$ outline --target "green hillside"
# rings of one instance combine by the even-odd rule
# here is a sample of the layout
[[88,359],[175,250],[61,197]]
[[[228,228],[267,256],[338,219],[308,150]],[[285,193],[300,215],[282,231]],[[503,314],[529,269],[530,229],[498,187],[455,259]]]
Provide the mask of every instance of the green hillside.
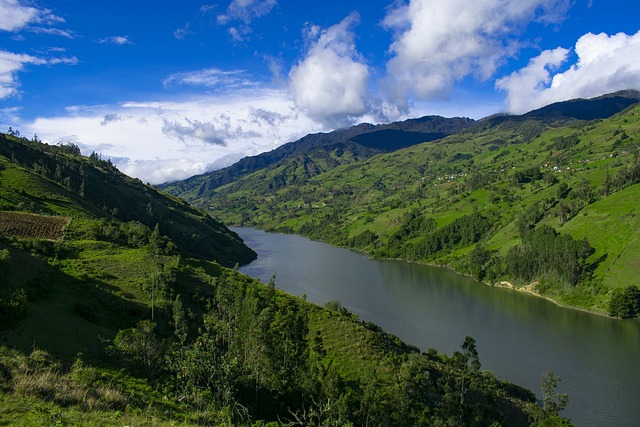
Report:
[[0,149],[0,425],[53,426],[358,425],[477,425],[569,425],[556,414],[562,399],[552,387],[545,390],[546,404],[538,407],[532,392],[502,381],[490,372],[482,371],[474,340],[468,336],[460,350],[449,356],[432,351],[422,353],[372,324],[362,321],[335,303],[325,309],[277,290],[273,281],[268,286],[224,266],[248,261],[254,254],[222,225],[181,202],[125,176],[98,156],[82,157],[75,146],[49,146],[11,136],[1,136]]
[[0,210],[14,210],[74,218],[67,229],[67,233],[91,236],[102,233],[109,233],[108,228],[113,225],[117,228],[129,228],[132,233],[154,228],[155,224],[162,223],[161,233],[169,237],[184,255],[202,257],[217,261],[226,266],[248,262],[255,258],[255,253],[243,244],[240,238],[218,221],[184,203],[121,173],[108,161],[95,154],[83,158],[78,147],[71,145],[52,146],[0,133]]
[[376,125],[365,123],[327,133],[310,134],[296,141],[285,144],[271,151],[244,158],[229,167],[189,178],[183,181],[161,185],[164,190],[188,201],[212,197],[218,187],[235,182],[250,174],[267,169],[274,169],[278,172],[263,177],[265,181],[261,184],[261,191],[272,191],[291,184],[296,185],[306,183],[310,178],[341,165],[357,162],[383,152],[390,152],[422,142],[435,140],[458,132],[467,128],[473,124],[473,120],[466,118],[446,118],[438,116],[427,116],[400,122]]
[[[633,286],[640,280],[638,229],[640,166],[640,108],[637,103],[612,116],[607,116],[638,100],[628,99],[618,106],[619,95],[557,104],[523,116],[500,116],[487,119],[456,135],[345,165],[320,173],[303,183],[268,188],[264,186],[285,172],[279,167],[266,168],[215,189],[214,196],[191,200],[228,223],[301,234],[337,245],[357,248],[377,257],[394,258],[445,265],[490,283],[509,282],[518,287],[526,286],[563,304],[628,318],[640,313],[640,300]],[[608,118],[581,121],[574,117],[591,117],[601,113]],[[620,311],[617,303],[625,299],[630,311]]]

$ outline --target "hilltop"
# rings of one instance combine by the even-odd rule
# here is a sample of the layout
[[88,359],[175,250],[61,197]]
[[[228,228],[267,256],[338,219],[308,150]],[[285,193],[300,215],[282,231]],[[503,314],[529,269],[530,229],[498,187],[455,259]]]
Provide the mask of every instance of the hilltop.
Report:
[[285,144],[271,151],[242,159],[230,167],[196,176],[183,181],[164,184],[158,187],[172,194],[178,195],[186,200],[198,200],[214,196],[216,188],[235,182],[253,173],[266,170],[278,170],[276,174],[268,177],[268,181],[264,183],[265,190],[272,190],[291,184],[304,184],[308,179],[341,165],[360,161],[381,153],[395,151],[421,142],[435,140],[468,128],[474,121],[467,118],[445,118],[438,116],[426,116],[421,118],[388,124],[374,125],[366,123],[327,133],[310,134],[296,141]]
[[[563,421],[556,413],[563,405],[537,406],[534,393],[498,379],[494,374],[482,370],[474,339],[469,336],[451,357],[433,350],[423,353],[368,322],[364,322],[335,302],[323,308],[277,290],[275,279],[265,285],[224,266],[250,261],[255,255],[221,223],[178,200],[126,176],[96,154],[84,158],[74,144],[51,146],[12,135],[0,135],[0,424],[28,426],[53,425],[194,425],[506,425],[515,426]],[[543,392],[550,403],[563,398],[550,387]]]
[[230,183],[211,187],[200,196],[192,192],[180,193],[180,182],[168,189],[230,223],[282,232],[297,233],[337,245],[356,248],[376,257],[395,258],[450,266],[456,270],[492,284],[509,282],[515,287],[534,291],[564,304],[622,317],[632,317],[640,312],[640,305],[633,286],[640,278],[637,267],[640,223],[636,216],[639,205],[640,94],[635,91],[624,91],[596,98],[575,100],[553,104],[520,116],[498,115],[474,122],[455,134],[336,166],[300,180],[290,179],[292,171],[304,164],[295,155],[247,174]]

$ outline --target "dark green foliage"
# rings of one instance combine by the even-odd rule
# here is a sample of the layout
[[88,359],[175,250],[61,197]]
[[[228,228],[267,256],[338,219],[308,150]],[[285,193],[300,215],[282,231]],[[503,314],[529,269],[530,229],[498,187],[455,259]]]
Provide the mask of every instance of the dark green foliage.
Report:
[[492,226],[491,220],[477,212],[471,214],[465,215],[457,219],[452,223],[426,235],[421,241],[413,245],[416,259],[427,259],[433,254],[441,251],[445,251],[458,246],[466,246],[477,242],[486,235]]
[[527,183],[535,181],[542,179],[543,175],[541,171],[538,167],[532,167],[525,169],[516,171],[513,175],[513,182],[517,184]]
[[632,285],[625,288],[618,288],[613,290],[609,305],[609,312],[610,316],[624,318],[634,318],[640,316],[640,290],[637,285]]
[[148,320],[142,320],[133,328],[119,331],[114,340],[112,346],[112,351],[120,356],[132,368],[139,370],[147,375],[152,377],[159,374],[162,368],[163,359],[166,348],[166,343],[158,337],[155,331],[156,324]]
[[354,237],[349,240],[348,245],[352,247],[363,248],[374,244],[378,239],[378,235],[373,232],[369,230],[365,230],[365,231]]
[[423,216],[416,208],[404,214],[402,221],[403,221],[398,230],[390,237],[390,241],[396,240],[394,241],[402,242],[434,231],[438,227],[434,219]]
[[578,134],[571,134],[573,135],[557,137],[554,141],[554,148],[557,150],[562,150],[570,148],[578,144],[580,141]]
[[11,273],[11,255],[8,249],[0,249],[0,330],[13,326],[15,322],[27,315],[27,294],[23,288],[14,288],[9,285],[9,277]]
[[510,276],[522,281],[529,282],[537,278],[546,278],[561,281],[570,285],[574,286],[580,281],[585,270],[585,259],[594,252],[587,240],[577,241],[570,236],[558,233],[551,226],[544,225],[534,229],[524,236],[522,245],[511,248],[506,257],[506,268]]
[[[309,365],[308,320],[303,305],[296,303],[291,299],[278,296],[273,288],[259,289],[253,281],[240,278],[238,274],[231,271],[219,277],[216,286],[216,298],[208,303],[212,307],[205,315],[201,331],[195,341],[186,344],[182,339],[170,350],[166,368],[174,377],[173,381],[177,390],[194,404],[209,396],[216,407],[221,409],[230,405],[248,409],[251,417],[275,419],[289,407],[296,408],[305,403]],[[238,411],[233,417],[243,417]]]
[[535,203],[517,217],[516,224],[517,225],[520,237],[523,238],[528,232],[532,230],[535,226],[543,217],[545,213],[544,207],[542,203]]
[[0,290],[0,330],[9,328],[13,326],[15,322],[25,317],[27,313],[27,296],[24,289],[19,289],[13,290],[2,287]]
[[482,281],[486,280],[490,283],[494,283],[496,279],[502,275],[503,271],[502,261],[495,251],[490,250],[483,244],[479,242],[470,253],[468,259],[468,267],[465,269],[477,280]]
[[542,408],[535,408],[531,416],[531,427],[561,427],[565,426],[569,427],[572,425],[569,420],[563,418],[557,413],[565,408],[568,403],[568,395],[561,393],[557,393],[556,389],[561,380],[552,371],[548,371],[543,374],[541,385],[543,396],[543,404]]
[[630,164],[622,168],[618,171],[613,179],[610,184],[611,191],[618,191],[623,189],[629,186],[640,182],[640,156],[636,155],[633,160]]

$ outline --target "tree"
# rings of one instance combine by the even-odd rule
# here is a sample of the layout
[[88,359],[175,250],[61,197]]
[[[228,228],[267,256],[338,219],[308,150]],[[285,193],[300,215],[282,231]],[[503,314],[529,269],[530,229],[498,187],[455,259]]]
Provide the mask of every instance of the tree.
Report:
[[172,325],[174,329],[174,334],[178,340],[180,344],[184,344],[186,340],[188,333],[188,325],[187,320],[181,298],[179,293],[174,300],[172,307]]
[[612,294],[609,305],[609,312],[611,316],[623,318],[634,318],[640,315],[640,289],[634,284],[623,289],[619,288],[615,289]]
[[154,320],[155,308],[155,296],[157,285],[158,285],[160,265],[160,257],[162,253],[162,240],[159,231],[159,225],[156,224],[153,231],[149,236],[148,253],[152,263],[153,268],[152,275],[152,283],[151,304],[152,306],[151,319]]
[[555,375],[553,371],[546,371],[543,375],[541,382],[541,386],[543,395],[543,411],[548,415],[557,415],[557,413],[565,408],[568,403],[568,395],[563,393],[561,394],[556,393],[556,388],[561,381],[560,378]]
[[446,375],[442,378],[440,382],[444,390],[443,400],[450,419],[458,425],[464,425],[467,412],[473,410],[465,400],[470,390],[477,386],[481,364],[479,360],[475,339],[467,335],[461,347],[463,352],[455,351],[446,368]]
[[119,331],[114,340],[111,349],[118,353],[126,361],[140,368],[147,374],[152,375],[160,371],[164,353],[165,347],[164,343],[156,336],[155,331],[156,324],[148,320],[141,320],[135,327]]

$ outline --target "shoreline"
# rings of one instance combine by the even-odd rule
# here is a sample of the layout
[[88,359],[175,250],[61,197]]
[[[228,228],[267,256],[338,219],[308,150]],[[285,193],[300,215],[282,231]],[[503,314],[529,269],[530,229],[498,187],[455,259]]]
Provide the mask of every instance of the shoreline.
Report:
[[[475,280],[479,283],[487,286],[513,290],[513,291],[525,293],[532,296],[544,299],[562,308],[571,309],[607,318],[623,320],[618,318],[609,316],[605,311],[596,311],[583,307],[572,305],[564,304],[548,296],[543,295],[536,291],[535,286],[539,283],[535,281],[527,285],[519,287],[514,285],[508,281],[500,281],[495,283]],[[363,254],[374,260],[390,260],[407,262],[436,267],[445,268],[457,274],[464,276],[471,277],[469,274],[459,272],[450,265],[442,264],[436,264],[418,261],[412,261],[399,258],[378,258],[363,250],[344,246],[337,246],[322,240],[311,239],[307,236],[297,233],[288,233],[280,231],[268,231],[254,226],[252,227],[233,225],[229,227],[246,228],[253,228],[267,233],[286,234],[294,235],[303,237],[313,241],[321,242],[337,248],[339,247]]]

